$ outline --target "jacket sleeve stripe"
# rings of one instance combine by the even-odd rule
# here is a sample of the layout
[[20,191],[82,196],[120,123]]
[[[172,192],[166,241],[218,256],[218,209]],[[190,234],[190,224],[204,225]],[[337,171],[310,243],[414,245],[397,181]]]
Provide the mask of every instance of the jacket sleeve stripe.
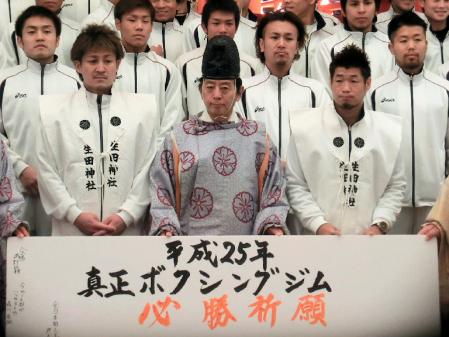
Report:
[[166,92],[169,85],[171,79],[171,75],[169,70],[167,67],[166,71],[166,75],[165,88],[164,86],[165,90]]

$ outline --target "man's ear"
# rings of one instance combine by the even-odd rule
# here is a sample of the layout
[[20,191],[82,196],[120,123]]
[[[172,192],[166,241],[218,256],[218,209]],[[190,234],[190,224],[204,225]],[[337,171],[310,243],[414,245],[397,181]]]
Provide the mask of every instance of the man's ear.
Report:
[[368,92],[371,86],[371,77],[369,77],[366,81],[365,85],[366,87],[366,92]]
[[118,32],[119,31],[120,33],[121,29],[121,21],[119,19],[115,19],[115,26]]

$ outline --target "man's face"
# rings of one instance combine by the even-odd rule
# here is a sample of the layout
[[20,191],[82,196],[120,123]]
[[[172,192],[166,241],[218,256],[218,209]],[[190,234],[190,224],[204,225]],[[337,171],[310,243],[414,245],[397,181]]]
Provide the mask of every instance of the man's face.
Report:
[[356,31],[367,32],[371,30],[373,20],[376,13],[375,0],[347,0],[346,7],[344,13],[349,26],[352,30]]
[[425,14],[427,17],[434,21],[441,22],[446,20],[449,14],[449,0],[426,0],[421,2],[423,6]]
[[36,5],[44,7],[55,13],[58,13],[61,9],[61,5],[62,7],[63,0],[36,0]]
[[24,51],[27,57],[41,63],[51,63],[54,57],[55,50],[59,43],[59,37],[56,36],[56,30],[52,20],[48,18],[39,16],[35,16],[27,19],[25,22],[22,33],[22,38],[17,37],[18,44]]
[[74,62],[76,71],[82,75],[84,86],[91,92],[99,94],[104,94],[109,92],[116,77],[119,62],[113,52],[108,50],[97,50],[89,50],[82,58],[81,62],[77,61]]
[[400,13],[401,13],[412,10],[414,7],[414,0],[391,0],[391,4],[394,10]]
[[[237,29],[234,16],[232,13],[220,11],[215,11],[211,13],[211,14],[207,23],[207,27],[202,26],[204,30],[208,36],[208,40],[218,35],[224,35],[229,37],[234,38]],[[250,43],[250,41],[247,42]]]
[[425,58],[427,47],[427,42],[425,32],[423,28],[419,26],[402,26],[395,32],[389,45],[389,49],[394,56],[397,64],[406,72],[409,73],[414,72],[421,69]]
[[204,79],[201,88],[201,95],[207,111],[210,117],[216,122],[224,122],[228,120],[232,113],[235,102],[240,98],[240,93],[236,92],[235,80],[218,80]]
[[295,26],[291,23],[287,21],[274,21],[267,24],[264,30],[263,38],[259,40],[259,46],[262,53],[263,51],[265,58],[265,63],[269,69],[273,69],[275,67],[283,67],[287,66],[290,68],[298,51],[298,32]]
[[120,20],[116,19],[116,27],[121,32],[122,42],[126,50],[130,52],[139,52],[146,47],[152,28],[152,24],[150,12],[146,9],[142,8],[136,8],[124,14]]
[[312,5],[314,9],[316,0],[284,0],[283,3],[283,8],[287,11],[291,12],[298,16],[299,16],[307,11]]
[[362,75],[360,68],[354,68],[337,67],[333,76],[331,79],[331,88],[335,105],[338,110],[348,110],[362,105],[364,97],[370,86],[370,79],[365,80]]
[[171,21],[175,18],[177,5],[176,0],[151,0],[152,5],[155,9],[156,14],[155,15],[155,21],[160,22],[167,22]]

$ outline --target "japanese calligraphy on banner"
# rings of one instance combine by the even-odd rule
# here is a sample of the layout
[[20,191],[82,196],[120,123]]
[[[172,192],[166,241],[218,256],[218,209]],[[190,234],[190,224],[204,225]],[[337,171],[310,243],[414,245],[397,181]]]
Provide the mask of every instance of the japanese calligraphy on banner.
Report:
[[8,242],[6,324],[8,337],[122,336],[241,336],[244,330],[244,336],[433,336],[439,334],[439,317],[436,242],[426,242],[421,236],[383,236],[303,237],[234,236],[225,237],[95,237],[11,238]]

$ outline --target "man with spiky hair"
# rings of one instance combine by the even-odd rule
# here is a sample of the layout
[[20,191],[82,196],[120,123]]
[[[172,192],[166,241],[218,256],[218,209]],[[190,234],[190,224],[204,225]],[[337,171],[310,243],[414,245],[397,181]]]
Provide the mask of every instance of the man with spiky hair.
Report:
[[159,116],[154,95],[146,94],[130,94],[112,90],[119,64],[124,55],[118,34],[106,26],[90,25],[83,30],[75,42],[71,52],[72,59],[78,73],[83,80],[83,88],[72,94],[43,96],[40,101],[40,131],[37,137],[37,151],[39,174],[39,189],[44,207],[51,217],[53,235],[138,235],[141,231],[142,220],[149,198],[148,170],[154,154],[159,128]]
[[321,108],[304,110],[290,113],[292,134],[287,155],[287,193],[290,205],[308,233],[322,235],[361,234],[373,235],[384,234],[392,227],[399,212],[404,193],[405,185],[400,155],[401,129],[399,117],[365,109],[363,99],[371,83],[369,62],[366,54],[356,46],[350,44],[336,54],[330,65],[331,83],[333,103]]
[[426,33],[426,23],[417,15],[411,11],[394,17],[389,24],[388,30],[390,41],[390,51],[394,55],[397,67],[374,82],[370,91],[366,98],[366,102],[374,109],[402,117],[402,127],[403,139],[401,147],[407,183],[407,187],[400,214],[397,223],[393,232],[397,234],[416,234],[437,197],[439,189],[449,171],[449,123],[448,119],[449,105],[449,83],[437,75],[427,70],[424,62],[427,48]]
[[380,0],[342,0],[340,4],[343,12],[344,20],[343,25],[337,29],[334,35],[322,41],[316,51],[314,69],[315,73],[314,78],[320,81],[329,88],[330,83],[329,66],[334,56],[347,45],[354,44],[364,51],[365,51],[369,58],[371,70],[371,77],[374,79],[383,75],[394,67],[394,60],[388,50],[388,36],[383,33],[378,31],[374,25],[376,12],[379,7]]

